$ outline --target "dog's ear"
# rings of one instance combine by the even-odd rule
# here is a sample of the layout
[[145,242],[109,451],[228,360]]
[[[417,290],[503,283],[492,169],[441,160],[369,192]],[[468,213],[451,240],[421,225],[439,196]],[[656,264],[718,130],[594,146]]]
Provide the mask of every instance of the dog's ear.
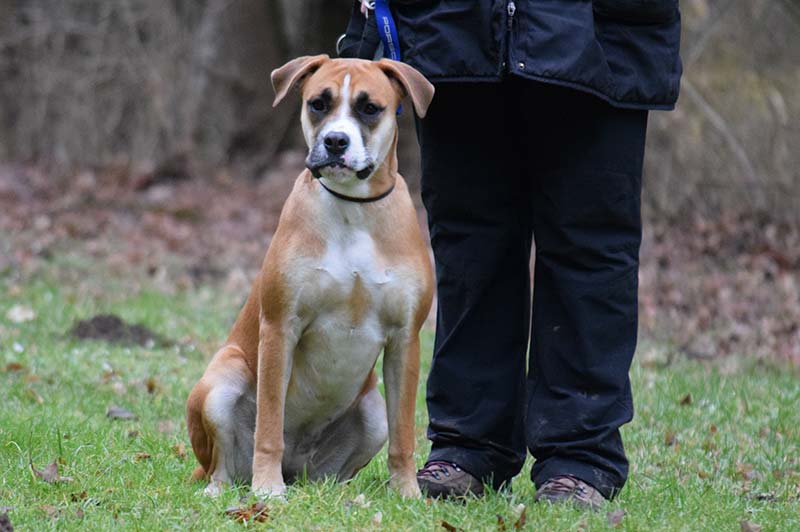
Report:
[[273,103],[273,107],[277,106],[284,98],[291,89],[299,83],[306,77],[316,71],[322,64],[330,59],[326,53],[321,55],[300,57],[289,62],[277,69],[271,71],[271,81],[276,95]]
[[398,84],[403,96],[408,95],[411,97],[414,108],[418,116],[422,118],[425,116],[434,94],[434,87],[424,76],[412,67],[404,63],[383,58],[377,64],[390,79]]

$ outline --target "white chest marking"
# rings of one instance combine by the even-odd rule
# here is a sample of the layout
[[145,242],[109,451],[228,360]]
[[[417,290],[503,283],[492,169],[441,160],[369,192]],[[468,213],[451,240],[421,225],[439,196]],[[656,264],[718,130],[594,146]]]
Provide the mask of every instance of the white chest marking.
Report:
[[359,275],[366,284],[384,284],[389,281],[390,272],[380,266],[374,241],[367,231],[360,229],[353,229],[343,231],[328,242],[326,251],[321,259],[319,268],[328,272],[336,281],[350,285],[355,277]]

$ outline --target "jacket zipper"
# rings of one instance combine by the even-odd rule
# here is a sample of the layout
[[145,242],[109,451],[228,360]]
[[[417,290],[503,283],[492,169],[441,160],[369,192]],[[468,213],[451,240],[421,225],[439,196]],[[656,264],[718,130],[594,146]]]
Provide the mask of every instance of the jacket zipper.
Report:
[[504,74],[509,71],[510,53],[510,42],[514,16],[516,12],[516,3],[512,0],[507,2],[506,6],[507,18],[507,29],[503,43],[503,57],[501,61],[501,72]]

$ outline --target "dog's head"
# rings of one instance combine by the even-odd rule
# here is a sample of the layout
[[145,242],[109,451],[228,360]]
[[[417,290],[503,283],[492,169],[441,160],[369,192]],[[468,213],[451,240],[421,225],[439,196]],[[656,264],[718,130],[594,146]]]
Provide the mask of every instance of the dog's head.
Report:
[[309,150],[306,165],[315,177],[325,180],[326,185],[353,192],[368,188],[366,183],[384,161],[393,146],[397,130],[396,111],[405,95],[410,96],[417,115],[424,118],[435,89],[421,74],[406,64],[385,59],[375,62],[356,59],[331,59],[326,55],[299,57],[274,71],[270,75],[276,94],[273,106],[277,105],[293,87],[300,87],[302,98],[301,124]]

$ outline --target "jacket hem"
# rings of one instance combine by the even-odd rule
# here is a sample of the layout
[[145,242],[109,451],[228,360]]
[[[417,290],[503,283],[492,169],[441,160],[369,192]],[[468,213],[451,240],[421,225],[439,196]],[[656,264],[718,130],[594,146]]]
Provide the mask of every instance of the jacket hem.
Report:
[[[641,110],[656,110],[669,111],[674,110],[676,102],[660,103],[650,103],[632,102],[615,99],[594,88],[572,81],[556,78],[524,73],[514,71],[509,74],[526,79],[565,87],[591,94],[618,108]],[[480,76],[472,75],[470,76],[428,76],[427,79],[432,83],[455,83],[459,82],[466,83],[500,83],[505,78],[495,75]]]

